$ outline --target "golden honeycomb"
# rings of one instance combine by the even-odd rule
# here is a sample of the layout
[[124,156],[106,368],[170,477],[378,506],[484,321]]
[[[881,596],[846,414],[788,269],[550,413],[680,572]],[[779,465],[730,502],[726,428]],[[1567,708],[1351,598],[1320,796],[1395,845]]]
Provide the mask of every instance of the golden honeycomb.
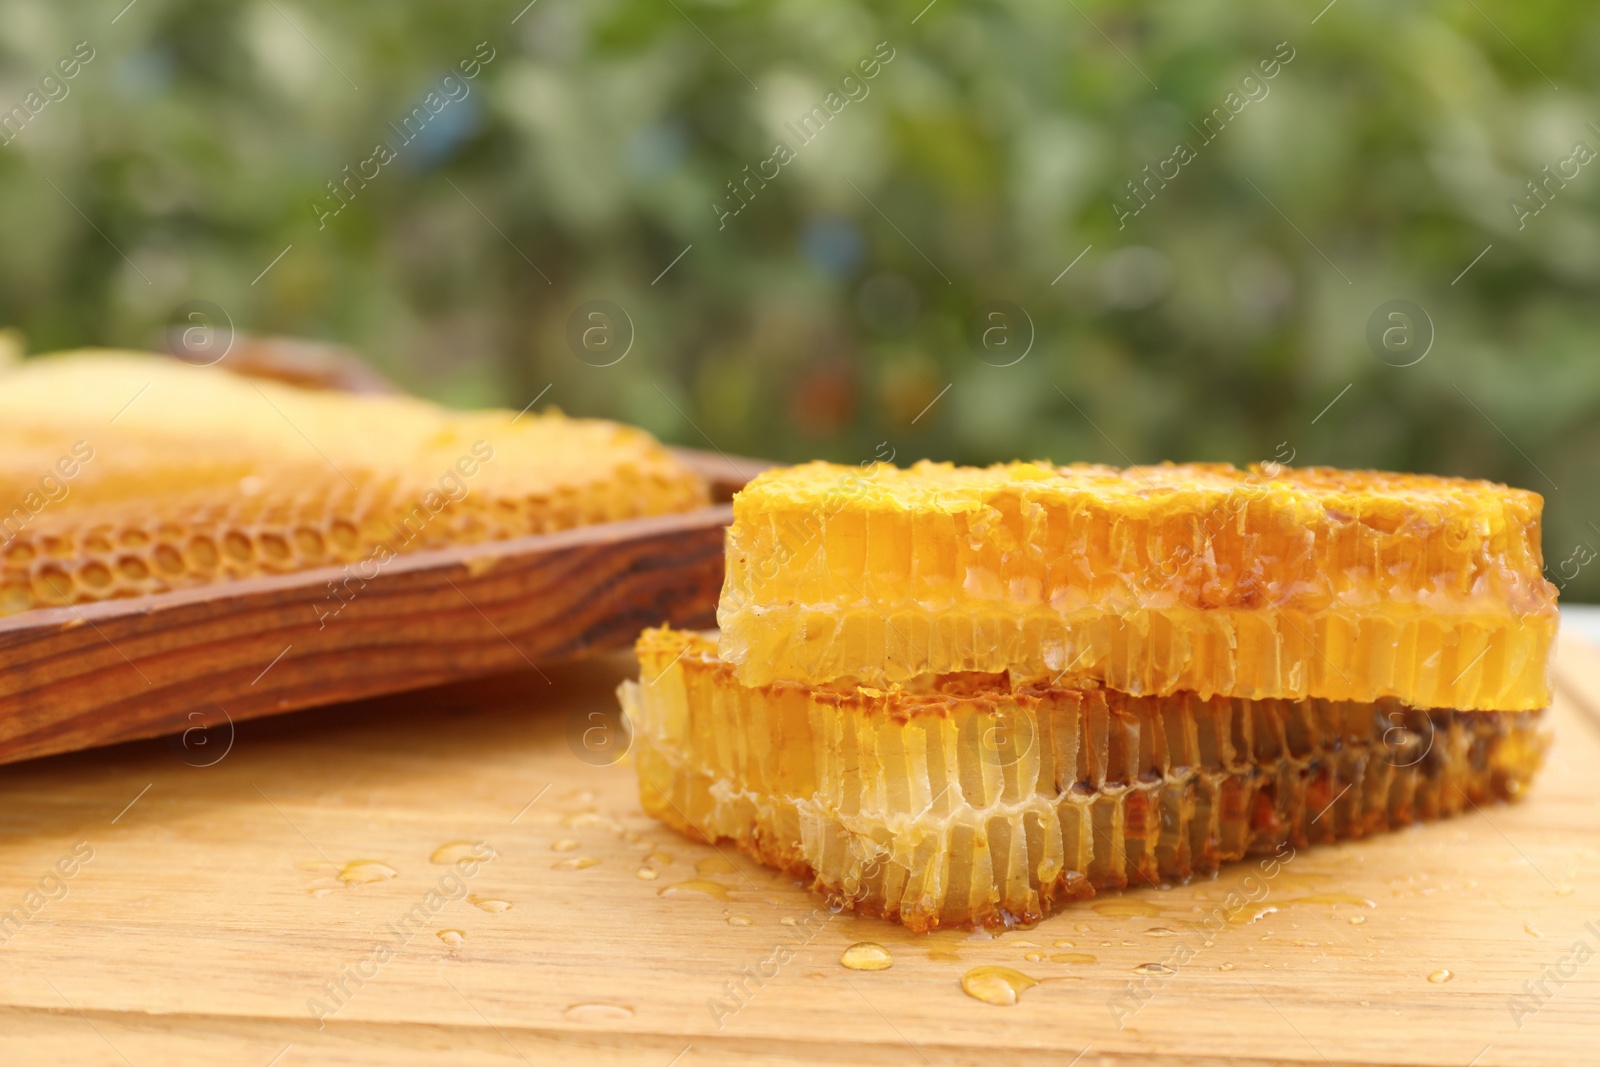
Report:
[[1534,775],[1547,745],[1540,712],[1472,713],[1412,710],[1395,701],[1255,700],[1185,693],[1140,698],[1105,689],[1009,683],[1003,675],[957,674],[886,689],[781,681],[755,688],[742,686],[710,638],[663,629],[644,632],[637,645],[642,677],[619,692],[634,726],[642,803],[649,813],[688,835],[707,841],[728,840],[765,863],[805,879],[855,909],[893,919],[917,931],[972,924],[995,927],[1036,920],[1065,903],[1105,889],[1179,880],[1249,854],[1367,834],[1457,813],[1465,806],[1517,796]]
[[932,674],[1009,671],[1013,678],[1095,683],[1138,696],[1188,692],[1256,699],[1398,700],[1410,706],[1470,710],[1537,710],[1549,704],[1548,662],[1557,626],[1555,590],[1542,576],[1539,495],[1487,482],[1417,475],[1207,464],[1117,468],[1014,463],[979,469],[924,462],[907,469],[813,463],[761,474],[735,498],[719,617],[721,653],[745,683],[851,681],[880,686]]
[[89,351],[35,359],[0,373],[0,615],[334,564],[350,564],[365,579],[393,554],[565,529],[591,523],[692,510],[710,500],[704,481],[644,431],[601,420],[569,419],[557,412],[453,411],[414,398],[304,390],[142,354]]

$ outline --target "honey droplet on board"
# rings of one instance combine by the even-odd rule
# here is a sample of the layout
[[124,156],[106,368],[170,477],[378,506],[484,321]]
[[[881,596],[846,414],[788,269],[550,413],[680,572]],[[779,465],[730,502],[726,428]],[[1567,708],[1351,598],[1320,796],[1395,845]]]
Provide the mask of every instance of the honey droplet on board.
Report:
[[1428,975],[1428,979],[1431,983],[1440,984],[1450,981],[1454,976],[1453,972],[1447,969],[1441,968]]
[[1053,947],[1060,948],[1075,948],[1077,947],[1075,942],[1068,940],[1057,940],[1053,942]]
[[1162,909],[1154,904],[1140,899],[1123,897],[1097,902],[1092,905],[1092,909],[1098,914],[1106,917],[1119,918],[1156,917],[1162,915]]
[[552,843],[551,850],[561,852],[575,850],[580,847],[579,842],[572,839],[561,839]]
[[1367,898],[1346,894],[1315,894],[1279,900],[1269,903],[1247,904],[1228,912],[1228,923],[1235,925],[1248,925],[1266,916],[1290,907],[1305,905],[1322,905],[1327,906],[1346,905],[1368,908],[1376,907],[1375,902]]
[[1079,923],[1074,925],[1074,930],[1081,933],[1091,931],[1091,926],[1087,923]]
[[467,897],[469,902],[480,909],[490,913],[498,914],[509,910],[513,905],[509,902],[501,899],[484,897],[473,893]]
[[1366,916],[1362,915],[1354,915],[1349,918],[1348,922],[1352,925],[1364,925],[1367,920]]
[[1136,966],[1133,973],[1149,975],[1168,975],[1176,973],[1174,969],[1163,964],[1157,963],[1147,963]]
[[658,894],[663,896],[690,893],[701,893],[723,901],[729,901],[728,888],[722,884],[703,879],[692,879],[671,884],[660,889]]
[[636,871],[636,875],[639,879],[646,880],[654,880],[658,878],[658,872],[654,869],[650,867],[641,867]]
[[660,866],[672,865],[673,859],[671,855],[661,851],[653,851],[646,856],[644,862]]
[[458,947],[464,943],[465,935],[463,931],[453,930],[442,930],[437,932],[437,937],[445,944],[449,946],[453,949]]
[[992,1005],[1007,1006],[1017,1004],[1023,992],[1038,984],[1037,980],[1013,969],[1001,966],[981,966],[970,969],[962,976],[961,985],[964,992],[969,996]]
[[1176,936],[1176,931],[1163,927],[1155,927],[1145,930],[1146,936],[1155,937],[1165,937]]
[[1524,931],[1531,936],[1542,939],[1545,935],[1530,922],[1524,922],[1523,927]]
[[613,1022],[632,1018],[635,1014],[634,1008],[627,1005],[598,1002],[576,1004],[568,1007],[563,1013],[565,1017],[576,1022],[597,1023]]
[[1087,953],[1074,953],[1062,953],[1054,954],[1050,958],[1053,962],[1075,964],[1092,964],[1098,961],[1094,955]]
[[698,861],[696,865],[696,872],[702,878],[717,874],[731,874],[736,872],[736,868],[727,860],[720,856],[714,856]]
[[1220,969],[1224,971],[1230,971],[1234,969],[1235,965],[1230,962],[1226,962],[1220,965]]
[[892,966],[892,958],[888,950],[879,944],[871,942],[859,942],[846,947],[840,958],[840,964],[852,970],[872,971],[885,970]]
[[456,840],[442,845],[435,849],[430,857],[430,863],[438,865],[451,865],[466,859],[473,859],[482,862],[494,856],[493,850],[486,843],[460,840]]
[[797,920],[791,917],[784,917],[779,920],[780,924],[793,927],[798,925]]
[[1247,904],[1231,910],[1227,914],[1227,922],[1232,925],[1246,925],[1251,924],[1268,915],[1276,913],[1279,909],[1276,904]]
[[558,861],[551,866],[554,870],[581,870],[600,865],[602,861],[594,857],[574,857]]
[[960,956],[956,949],[945,947],[935,947],[930,949],[929,954],[929,959],[934,961],[959,962]]
[[1042,962],[1046,959],[1046,955],[1042,952],[1038,951],[1031,951],[1026,953],[1024,958],[1029,962]]
[[1376,907],[1374,900],[1354,895],[1334,893],[1322,893],[1293,898],[1283,902],[1286,905],[1308,904],[1321,905],[1349,905],[1370,908]]
[[728,917],[727,921],[730,925],[741,926],[752,926],[752,921],[747,917],[734,915]]
[[1569,884],[1564,883],[1557,886],[1556,891],[1557,895],[1566,896],[1572,894],[1574,888]]
[[347,885],[371,884],[397,877],[399,872],[387,864],[373,860],[356,860],[345,864],[337,875],[338,880]]

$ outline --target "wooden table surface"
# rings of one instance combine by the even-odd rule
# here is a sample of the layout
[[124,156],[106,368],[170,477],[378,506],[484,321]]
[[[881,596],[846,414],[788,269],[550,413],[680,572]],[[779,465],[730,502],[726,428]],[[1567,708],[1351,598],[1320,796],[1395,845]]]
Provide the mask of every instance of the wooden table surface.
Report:
[[[1526,802],[1354,844],[1302,851],[1271,881],[1265,900],[1208,939],[1191,931],[1253,867],[1176,889],[1135,891],[1081,904],[1035,927],[988,939],[951,931],[920,938],[877,920],[829,915],[810,894],[750,862],[680,838],[641,815],[629,761],[600,766],[581,759],[583,730],[606,730],[614,686],[631,665],[620,657],[340,707],[192,733],[186,742],[145,742],[0,768],[0,1064],[206,1065],[619,1063],[685,1067],[748,1063],[1025,1064],[1591,1064],[1600,1051],[1600,654],[1572,641],[1562,647],[1551,761]],[[1007,965],[1043,981],[1012,1006],[991,1006],[962,993],[962,972],[984,964]],[[889,948],[893,968],[868,973],[840,967],[841,949],[864,939]],[[432,863],[441,845],[483,841],[495,854],[483,863]],[[764,967],[768,976],[737,1001],[725,985]],[[1150,963],[1171,965],[1172,974],[1135,974]]]

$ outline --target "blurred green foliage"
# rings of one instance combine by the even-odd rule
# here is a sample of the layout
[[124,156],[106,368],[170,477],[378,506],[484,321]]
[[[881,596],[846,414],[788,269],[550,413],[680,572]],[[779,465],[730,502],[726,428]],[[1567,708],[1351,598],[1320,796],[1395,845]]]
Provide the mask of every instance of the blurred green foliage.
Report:
[[[1600,230],[1594,212],[1600,165],[1545,187],[1548,207],[1520,221],[1507,202],[1585,143],[1599,149],[1600,10],[1569,0],[1227,2],[1216,0],[906,0],[884,5],[845,0],[547,0],[465,4],[170,0],[93,4],[13,0],[0,46],[0,110],[19,103],[83,40],[96,55],[0,152],[0,319],[23,330],[33,352],[85,344],[157,346],[174,307],[199,298],[223,306],[238,329],[346,341],[408,388],[458,404],[541,402],[637,422],[676,442],[783,459],[1048,458],[1112,462],[1273,459],[1486,476],[1544,492],[1551,577],[1579,542],[1600,550]],[[320,230],[314,203],[373,151],[483,41],[495,57]],[[1437,333],[1426,359],[1401,368],[1368,348],[1368,316],[1393,298],[1421,305]],[[635,333],[627,358],[604,368],[573,353],[567,323],[581,303],[604,299],[624,309]],[[805,145],[789,129],[883,43],[894,58]],[[1023,309],[1035,341],[1019,363],[979,344],[992,300]],[[1195,155],[1121,227],[1116,202],[1183,141]],[[734,182],[772,156],[780,139],[796,154],[736,215],[721,220]],[[1235,117],[1227,98],[1283,41],[1294,55]],[[1599,562],[1581,569],[1567,595],[1600,598]],[[1218,107],[1231,121],[1207,144],[1202,123]]]

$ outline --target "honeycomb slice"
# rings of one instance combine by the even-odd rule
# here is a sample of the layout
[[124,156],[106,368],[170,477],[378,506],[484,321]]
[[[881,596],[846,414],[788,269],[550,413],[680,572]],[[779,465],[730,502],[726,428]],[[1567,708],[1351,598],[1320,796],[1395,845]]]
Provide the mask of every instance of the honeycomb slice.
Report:
[[1557,625],[1554,588],[1542,578],[1539,495],[1481,481],[1371,472],[1202,465],[1117,468],[1016,463],[980,469],[922,462],[907,470],[878,465],[865,470],[819,463],[765,473],[736,497],[720,611],[721,652],[748,686],[784,679],[813,683],[841,680],[881,686],[926,674],[1009,671],[1013,677],[1099,683],[1129,693],[1371,701],[1390,696],[1411,706],[1482,710],[1537,710],[1549,703],[1548,664]]
[[591,523],[691,510],[710,500],[703,479],[642,431],[610,422],[500,411],[456,412],[413,398],[305,390],[135,353],[86,352],[32,360],[0,376],[0,613],[153,593],[221,580],[341,564],[368,581],[392,554],[559,530]]
[[760,688],[742,687],[707,637],[661,629],[645,632],[637,644],[642,680],[624,683],[619,695],[633,723],[643,806],[656,818],[701,841],[730,840],[760,861],[802,878],[856,910],[892,918],[917,931],[974,924],[995,927],[1034,920],[1097,890],[1178,880],[1250,854],[1362,835],[1456,813],[1470,803],[1515,797],[1530,783],[1546,747],[1540,712],[1480,713],[1414,710],[1389,700],[1371,703],[1128,696],[1107,690],[1008,684],[1002,676],[954,675],[890,690],[781,682]]

